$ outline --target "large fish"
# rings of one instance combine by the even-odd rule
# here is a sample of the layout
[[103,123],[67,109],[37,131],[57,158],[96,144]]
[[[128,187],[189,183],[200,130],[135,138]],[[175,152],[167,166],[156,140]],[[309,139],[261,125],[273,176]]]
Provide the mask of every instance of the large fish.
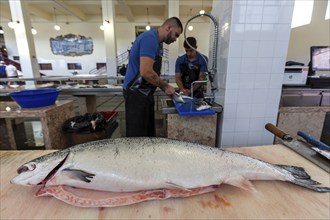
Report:
[[249,190],[255,190],[253,186],[249,180],[273,180],[288,181],[300,186],[319,192],[330,192],[330,188],[317,186],[318,182],[311,180],[309,175],[302,168],[284,165],[275,165],[237,153],[230,152],[197,144],[161,138],[116,138],[96,141],[78,145],[42,156],[26,163],[17,169],[18,175],[12,179],[11,183],[22,185],[40,185],[44,186],[35,194],[38,196],[51,195],[72,205],[90,207],[110,207],[130,204],[152,199],[163,199],[171,197],[185,197],[213,191],[222,183]]

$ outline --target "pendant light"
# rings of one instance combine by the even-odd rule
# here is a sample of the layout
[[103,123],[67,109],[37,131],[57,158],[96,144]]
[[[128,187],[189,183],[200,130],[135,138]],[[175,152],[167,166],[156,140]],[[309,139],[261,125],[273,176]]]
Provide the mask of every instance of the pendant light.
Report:
[[147,21],[146,30],[149,31],[150,29],[149,15],[149,11],[147,7]]
[[102,8],[100,8],[101,14],[101,21],[102,23],[99,28],[100,28],[100,30],[104,31],[105,29],[105,28],[102,21],[103,21],[102,18]]
[[59,25],[57,23],[57,17],[56,13],[56,9],[54,6],[54,10],[55,22],[54,28],[57,32],[58,31],[61,29]]
[[[188,28],[189,31],[192,31],[193,30],[193,26],[191,25],[189,25]],[[192,14],[192,8],[190,8],[190,14],[189,14],[191,18]]]
[[33,35],[36,35],[37,34],[37,30],[33,27],[32,27],[31,31]]
[[205,10],[203,8],[203,0],[202,1],[202,8],[199,13],[200,14],[202,15],[205,14]]

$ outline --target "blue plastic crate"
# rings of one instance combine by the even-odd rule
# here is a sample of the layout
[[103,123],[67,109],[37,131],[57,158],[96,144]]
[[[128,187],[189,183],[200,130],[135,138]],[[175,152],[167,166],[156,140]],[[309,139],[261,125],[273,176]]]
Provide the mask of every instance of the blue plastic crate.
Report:
[[211,108],[204,110],[198,111],[197,112],[195,103],[190,99],[184,99],[185,103],[177,102],[173,100],[174,103],[177,111],[180,116],[198,116],[207,115],[211,115],[215,114],[215,111]]

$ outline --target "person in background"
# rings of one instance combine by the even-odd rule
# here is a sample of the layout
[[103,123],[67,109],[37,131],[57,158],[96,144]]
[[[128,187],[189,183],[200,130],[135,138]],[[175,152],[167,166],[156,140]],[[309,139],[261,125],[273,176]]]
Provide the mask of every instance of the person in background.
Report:
[[[183,55],[177,58],[175,68],[175,79],[180,91],[184,95],[189,96],[191,93],[191,86],[192,82],[206,79],[206,74],[204,74],[208,72],[207,64],[207,60],[206,56],[201,54],[196,51],[197,47],[197,40],[193,37],[187,37],[183,44],[186,54]],[[193,84],[193,93],[194,97],[199,98],[204,98],[203,89],[203,84],[199,83]],[[187,43],[187,41],[193,47],[192,49]]]
[[125,76],[126,74],[127,69],[125,64],[122,64],[122,66],[119,71],[119,72],[121,76]]
[[[18,78],[18,74],[17,69],[12,63],[11,61],[6,67],[6,72],[7,78]],[[9,86],[17,83],[13,82],[10,82],[9,80],[8,84]]]
[[[7,78],[6,71],[6,66],[4,61],[0,61],[0,78]],[[7,83],[3,82],[0,82],[0,85],[4,85]]]
[[160,77],[162,49],[162,43],[170,44],[176,41],[184,29],[181,22],[177,17],[173,17],[166,20],[161,26],[156,29],[152,29],[141,34],[134,42],[131,48],[126,75],[123,86],[123,93],[125,98],[126,120],[126,136],[129,137],[150,137],[155,136],[154,97],[154,93],[157,87],[164,91],[167,95],[172,96],[175,92],[174,88],[165,81],[163,81]]

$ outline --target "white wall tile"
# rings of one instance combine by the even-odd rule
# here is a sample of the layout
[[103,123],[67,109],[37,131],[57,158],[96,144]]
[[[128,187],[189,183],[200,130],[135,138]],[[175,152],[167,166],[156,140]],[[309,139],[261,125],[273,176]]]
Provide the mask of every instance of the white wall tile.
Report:
[[238,41],[232,41],[229,47],[229,55],[228,53],[229,58],[238,57],[242,57],[242,53],[243,41],[236,40]]
[[251,122],[256,118],[261,118],[265,117],[266,109],[267,104],[265,103],[261,104],[251,104],[251,115],[250,113],[251,118],[254,118]]
[[[236,121],[236,125],[240,127],[243,126],[243,127],[248,129],[249,125],[248,124],[244,124],[247,123],[244,121],[249,121],[249,119],[251,111],[251,105],[253,104],[247,103],[238,103],[237,106],[236,118],[239,119]],[[237,130],[241,131],[243,131],[237,127],[236,126]],[[245,130],[245,129],[243,130],[244,132]],[[247,118],[248,120],[246,120]]]
[[258,57],[257,60],[255,73],[259,73],[264,74],[264,73],[269,71],[271,68],[273,63],[273,59],[271,57],[267,58],[263,57]]
[[236,120],[238,119],[234,118],[225,118],[223,122],[223,129],[222,127],[223,132],[234,132],[235,130]]
[[246,23],[261,23],[262,21],[262,14],[263,6],[253,5],[248,5],[246,11],[246,20],[245,18]]
[[246,132],[236,132],[234,135],[234,146],[237,147],[244,147],[248,145],[248,134],[250,133]]
[[240,77],[239,88],[242,89],[250,89],[254,88],[254,74],[244,74],[244,75]]
[[230,58],[232,59],[228,60],[228,71],[230,74],[234,74],[232,73],[236,74],[240,73],[241,67],[241,58]]
[[[279,23],[289,23],[291,24],[293,12],[293,5],[288,5],[290,6],[283,5],[285,6],[280,6],[279,13]],[[288,2],[290,2],[289,0]]]
[[276,41],[275,44],[274,53],[274,57],[286,57],[287,52],[288,48],[288,43],[290,42],[286,41]]
[[241,88],[240,90],[239,88],[238,94],[237,103],[243,104],[245,103],[249,103],[251,102],[251,98],[253,95],[253,89],[245,89]]
[[245,24],[244,40],[252,40],[254,41],[259,40],[260,36],[261,24]]
[[[226,108],[224,108],[223,112],[224,118],[224,122],[228,122],[225,120],[230,119],[235,119],[236,121],[237,109],[237,104],[226,104]],[[234,125],[236,123],[232,123],[234,127]]]
[[227,148],[233,147],[234,145],[234,134],[236,133],[232,132],[223,132],[221,140],[222,147]]
[[244,74],[255,73],[256,71],[256,66],[257,58],[253,57],[254,58],[243,58],[241,62],[241,69],[240,73]]
[[245,40],[244,42],[243,40],[242,57],[255,57],[257,56],[259,43],[258,41],[251,41]]
[[248,135],[248,145],[251,146],[256,146],[260,145],[260,144],[262,141],[262,132],[258,131],[250,131]]
[[269,23],[274,24],[274,23],[278,23],[279,17],[278,19],[279,14],[278,10],[280,9],[276,6],[264,6],[263,11],[263,18],[262,23],[266,23],[265,24]]
[[239,89],[227,89],[225,95],[225,101],[226,105],[231,104],[236,104],[238,101],[238,97]]
[[262,104],[267,103],[268,93],[268,89],[254,89],[253,92],[252,100],[252,104]]
[[239,89],[240,75],[241,74],[229,74],[231,75],[227,75],[226,86],[227,89]]
[[269,41],[274,40],[276,40],[277,32],[276,33],[277,28],[277,24],[268,24],[270,23],[264,24],[265,23],[261,24],[260,39],[261,40]]
[[244,40],[245,34],[245,26],[244,24],[234,23],[232,25],[231,33],[232,35],[231,40]]
[[280,90],[282,88],[284,73],[280,73],[276,74],[271,74],[270,82],[269,84],[269,88],[274,89],[274,88]]
[[275,43],[277,42],[273,41],[260,41],[259,44],[258,52],[258,56],[261,57],[267,58],[268,56],[268,58],[273,57],[274,52],[275,48],[273,47],[275,47]]
[[265,88],[269,88],[271,82],[270,81],[270,76],[269,74],[265,72],[265,74],[255,74],[254,83],[254,88],[259,89]]

